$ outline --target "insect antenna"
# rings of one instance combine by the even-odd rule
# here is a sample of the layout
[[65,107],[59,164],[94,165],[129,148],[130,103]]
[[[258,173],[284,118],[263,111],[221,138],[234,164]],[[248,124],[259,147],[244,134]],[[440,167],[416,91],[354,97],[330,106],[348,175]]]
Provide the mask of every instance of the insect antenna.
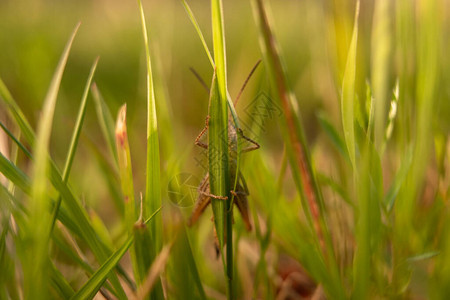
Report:
[[259,59],[250,72],[244,83],[239,92],[234,102],[234,105],[235,107],[240,97],[249,81],[251,77],[261,62],[261,59]]
[[203,79],[193,67],[189,67],[189,69],[197,79],[204,88],[207,93],[209,94],[210,90],[210,89],[206,83]]

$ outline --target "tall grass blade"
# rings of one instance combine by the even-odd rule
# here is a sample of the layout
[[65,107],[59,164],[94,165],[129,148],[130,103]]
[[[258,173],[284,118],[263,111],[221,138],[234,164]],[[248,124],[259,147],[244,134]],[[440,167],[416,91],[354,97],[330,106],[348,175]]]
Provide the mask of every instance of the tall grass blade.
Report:
[[212,56],[205,39],[197,21],[191,9],[185,0],[182,0],[183,4],[188,15],[193,25],[196,30],[198,35],[201,40],[202,44],[210,62],[211,65],[214,69],[215,65]]
[[[298,106],[298,102],[287,83],[286,74],[274,35],[266,13],[265,6],[262,0],[252,0],[254,17],[260,30],[260,46],[264,56],[265,66],[268,70],[271,86],[274,90],[284,112],[284,122],[282,128],[291,167],[295,183],[301,198],[303,210],[307,218],[310,229],[316,233],[313,238],[315,244],[302,258],[302,263],[313,268],[319,268],[305,261],[306,256],[318,255],[322,256],[317,250],[322,251],[323,255],[320,259],[327,263],[330,272],[314,272],[320,278],[315,278],[322,283],[327,293],[338,299],[344,298],[344,293],[340,278],[330,234],[324,216],[324,205],[322,195],[313,168]],[[312,269],[307,270],[313,274]]]
[[151,264],[150,258],[147,253],[147,249],[153,246],[146,226],[140,223],[142,219],[137,220],[136,205],[134,194],[134,189],[132,168],[126,121],[126,103],[119,110],[116,126],[116,141],[119,166],[119,170],[125,206],[125,226],[129,235],[134,237],[135,242],[130,252],[134,274],[138,286],[142,284],[146,276],[148,270]]
[[51,224],[51,216],[49,213],[49,201],[47,191],[47,181],[48,161],[47,156],[52,126],[53,116],[56,104],[57,96],[62,76],[68,57],[72,43],[80,24],[78,24],[67,43],[54,75],[45,99],[34,151],[36,157],[33,173],[31,196],[29,207],[29,221],[26,236],[26,249],[23,249],[24,253],[23,267],[24,277],[24,290],[25,298],[32,297],[36,299],[44,299],[48,297],[47,286],[44,281],[48,272],[48,235]]
[[[433,127],[437,105],[441,88],[441,62],[439,58],[442,57],[442,41],[444,40],[442,7],[443,1],[427,1],[423,0],[416,3],[417,21],[417,54],[416,58],[417,70],[415,74],[415,85],[410,87],[416,89],[415,125],[412,130],[408,128],[413,144],[413,162],[395,204],[395,258],[399,261],[404,261],[406,257],[414,253],[424,251],[418,242],[418,233],[415,219],[419,216],[418,206],[423,207],[425,199],[418,203],[426,180],[427,169],[430,161],[433,145]],[[401,267],[395,269],[393,281],[397,289],[401,288],[401,279],[409,275],[410,270],[406,264],[402,264]],[[400,101],[402,101],[402,82],[400,81]]]
[[[217,78],[214,73],[211,89],[209,115],[210,117],[208,135],[208,149],[209,165],[210,187],[210,193],[218,197],[227,197],[229,189],[221,183],[228,180],[228,166],[223,166],[227,162],[228,152],[228,132],[226,127],[225,132],[223,129],[224,123],[227,123],[227,115],[222,113],[221,108],[223,108],[220,98]],[[226,203],[223,198],[212,198],[212,204],[215,227],[217,233],[220,249],[224,246],[225,216]],[[225,103],[225,110],[226,108],[226,101]]]
[[355,137],[354,123],[355,119],[354,104],[357,100],[355,96],[355,87],[356,65],[357,46],[358,34],[358,22],[360,1],[358,0],[356,3],[355,16],[352,37],[347,56],[347,60],[342,85],[341,108],[344,136],[350,160],[354,170],[356,170]]
[[371,267],[379,258],[381,246],[380,237],[380,231],[381,219],[380,208],[382,204],[383,190],[382,182],[381,165],[380,160],[372,143],[368,142],[364,148],[361,159],[362,164],[358,172],[358,178],[356,179],[358,200],[357,205],[357,210],[355,232],[356,250],[354,255],[353,268],[353,290],[352,299],[366,299],[370,294],[370,290],[373,280],[375,281],[378,276],[376,268]]
[[207,299],[203,287],[199,272],[195,260],[185,226],[182,223],[177,230],[175,239],[172,250],[170,262],[168,266],[171,275],[170,277],[174,285],[178,287],[171,296],[174,299]]
[[[99,57],[94,62],[91,68],[90,72],[83,94],[81,103],[78,114],[77,119],[70,143],[69,149],[66,160],[62,177],[64,182],[67,183],[75,155],[84,120],[85,115],[88,96],[89,91],[91,84],[98,63]],[[53,210],[51,230],[53,229],[61,203],[62,199],[61,195],[59,195],[55,206]]]
[[126,103],[119,110],[116,126],[115,134],[116,138],[116,143],[118,158],[119,170],[123,196],[125,212],[125,226],[130,235],[132,233],[133,226],[137,219],[136,210],[136,206],[134,194],[134,189],[132,167],[129,143],[128,142],[128,137],[126,121]]
[[[112,252],[107,248],[103,242],[99,240],[97,234],[91,224],[86,213],[72,192],[63,181],[54,163],[50,159],[50,173],[48,176],[53,185],[61,194],[64,200],[58,218],[63,224],[69,228],[83,240],[87,243],[96,256],[99,261],[106,260],[108,253]],[[27,194],[31,194],[31,181],[26,174],[0,153],[0,171],[14,184]],[[34,158],[18,140],[8,130],[7,132],[12,139],[24,152],[32,161]]]
[[408,187],[405,188],[400,201],[398,202],[400,211],[398,212],[399,222],[399,229],[403,224],[405,229],[411,227],[411,222],[415,206],[415,202],[419,189],[422,185],[426,166],[430,157],[433,142],[431,133],[434,110],[436,106],[436,99],[439,70],[439,59],[440,47],[439,38],[442,34],[440,31],[440,17],[438,1],[419,1],[418,39],[420,47],[418,48],[417,59],[418,68],[417,77],[417,123],[414,134],[415,138],[414,155],[413,159],[414,163],[411,168],[409,177],[407,181]]
[[377,150],[380,150],[382,144],[385,136],[386,118],[386,105],[389,101],[388,84],[389,76],[390,56],[392,39],[391,36],[391,29],[392,3],[388,0],[375,1],[375,10],[373,18],[372,40],[371,43],[371,66],[372,74],[371,72],[374,100],[375,98],[375,107],[374,112],[375,116],[374,121],[374,139]]
[[[59,211],[58,218],[62,223],[75,233],[87,243],[94,253],[99,261],[106,259],[111,250],[100,240],[90,222],[86,213],[62,179],[54,163],[50,159],[50,173],[48,176],[54,186],[61,194],[64,200],[63,205]],[[27,175],[13,164],[0,153],[0,171],[13,183],[27,194],[31,194],[31,182]],[[27,150],[24,145],[19,142],[5,127],[2,127],[23,152],[33,161],[34,157]],[[113,274],[111,281],[117,290],[123,290],[117,278]],[[122,274],[124,273],[119,269]]]
[[[156,211],[161,206],[160,165],[159,142],[157,122],[156,105],[151,60],[146,23],[142,1],[138,0],[142,30],[142,34],[144,41],[146,59],[147,77],[147,152],[146,175],[146,187],[145,198],[142,210],[142,216],[144,220],[152,213]],[[143,249],[142,254],[147,253],[149,262],[153,262],[160,251],[162,246],[162,216],[158,214],[152,222],[147,226],[150,233],[151,245],[150,249],[146,249],[146,244],[145,239],[142,245],[135,245]],[[163,299],[162,287],[159,278],[156,284],[156,288],[152,290],[151,299]]]
[[220,197],[227,197],[226,201],[219,199],[212,199],[212,204],[216,226],[216,230],[219,240],[219,246],[222,249],[226,237],[226,260],[227,288],[227,295],[228,299],[233,299],[233,257],[232,234],[232,208],[229,177],[228,138],[228,111],[227,106],[228,102],[226,60],[225,36],[224,32],[223,11],[223,5],[221,0],[211,0],[211,7],[212,27],[215,70],[215,80],[213,80],[210,107],[209,151],[209,165],[210,185],[211,193]]

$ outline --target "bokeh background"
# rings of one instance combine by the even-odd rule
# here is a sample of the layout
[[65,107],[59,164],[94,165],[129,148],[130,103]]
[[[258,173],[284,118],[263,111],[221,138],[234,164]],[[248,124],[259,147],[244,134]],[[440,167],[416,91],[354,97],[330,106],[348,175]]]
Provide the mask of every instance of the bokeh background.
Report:
[[[81,98],[90,67],[97,56],[101,58],[94,79],[114,117],[122,103],[127,103],[127,118],[136,193],[145,191],[146,115],[145,57],[137,1],[103,0],[0,0],[0,76],[35,128],[39,118],[39,113],[52,76],[67,39],[77,22],[81,22],[64,74],[57,104],[50,148],[52,156],[62,169]],[[353,27],[355,0],[281,0],[268,2],[271,18],[284,60],[289,83],[297,97],[307,137],[317,169],[347,187],[351,180],[344,177],[350,173],[342,172],[343,161],[319,125],[318,115],[324,114],[341,133],[340,95],[344,70]],[[201,43],[181,2],[177,0],[159,1],[144,1],[154,71],[160,140],[163,203],[169,203],[168,184],[179,173],[192,174],[200,179],[206,173],[197,160],[205,159],[201,150],[194,147],[194,140],[203,127],[208,108],[208,94],[190,70],[194,68],[207,84],[211,81],[212,69]],[[71,185],[87,206],[96,211],[111,231],[120,232],[120,215],[90,144],[94,144],[107,155],[108,150],[99,126],[94,105],[90,100],[80,145],[71,176]],[[255,63],[262,58],[257,30],[249,1],[227,0],[224,4],[229,93],[235,98]],[[395,22],[401,14],[402,4],[390,12],[392,36],[387,83],[390,92],[394,89],[399,70],[410,77],[409,83],[414,86],[417,69],[415,19],[420,12],[419,5],[413,4],[406,13],[411,22],[405,27]],[[437,104],[432,126],[440,138],[447,142],[450,129],[450,57],[447,53],[450,39],[450,1],[438,1],[440,7],[441,35],[429,37],[440,46]],[[361,104],[371,79],[372,33],[374,2],[361,0],[356,78],[356,93]],[[282,169],[283,143],[279,128],[282,115],[276,114],[267,118],[260,134],[251,137],[259,142],[267,165],[276,178]],[[252,117],[248,110],[262,94],[272,98],[263,64],[251,79],[237,107],[238,114],[244,123],[252,123]],[[403,125],[395,123],[392,141],[382,162],[385,187],[389,186],[400,163],[405,137],[395,130]],[[208,42],[212,46],[210,4],[205,0],[188,1]],[[330,217],[332,224],[339,224],[337,238],[347,239],[352,229],[350,208],[344,204],[332,204],[340,212]],[[432,199],[441,185],[437,162],[433,159],[426,171],[424,199]],[[210,239],[209,246],[195,248],[200,258],[202,249],[209,249],[210,262],[214,262],[209,214],[201,220],[198,245]],[[220,264],[210,269],[199,261],[202,271],[209,285],[221,287],[220,280],[213,276],[214,272],[221,273]],[[287,199],[299,199],[288,169],[281,192]],[[335,241],[343,254],[354,246],[352,240]],[[416,279],[417,294],[426,294],[419,283],[426,273],[425,266]],[[257,182],[265,179],[256,175],[248,180],[251,195]],[[410,40],[399,40],[395,35],[402,31]],[[23,158],[18,160],[24,169],[28,169],[28,162]],[[331,191],[325,193],[333,203],[336,198]],[[414,89],[407,101],[415,102]],[[183,211],[188,215],[191,208],[186,206]],[[5,119],[6,113],[0,110],[0,117]],[[448,188],[448,174],[443,185]],[[332,218],[344,220],[344,225]]]
[[[129,134],[136,181],[143,183],[144,168],[139,168],[145,158],[145,67],[142,37],[136,1],[5,1],[0,2],[0,75],[34,126],[52,75],[66,40],[76,23],[81,21],[81,26],[73,47],[64,75],[56,111],[51,143],[51,149],[54,159],[62,163],[65,157],[81,97],[90,66],[96,57],[101,57],[94,80],[114,115],[123,103],[127,103]],[[339,122],[339,88],[353,25],[354,3],[350,1],[274,1],[271,5],[276,33],[284,55],[291,85],[300,100],[300,106],[309,139],[313,142],[318,139],[319,134],[316,113],[324,108],[335,121]],[[188,68],[194,68],[209,85],[212,70],[201,43],[180,1],[148,1],[144,3],[157,82],[157,109],[169,109],[170,120],[160,120],[160,139],[172,138],[180,153],[161,153],[163,163],[170,157],[183,155],[183,170],[201,177],[203,172],[197,161],[202,151],[190,150],[195,138],[203,127],[207,110],[208,94]],[[257,31],[249,1],[226,1],[225,14],[229,91],[235,97],[255,63],[261,58]],[[92,178],[101,178],[96,173],[96,164],[91,161],[92,157],[82,145],[72,175],[91,205],[98,205],[101,184],[92,185]],[[270,94],[262,65],[257,71],[244,92],[237,108],[240,118],[249,122],[251,118],[244,111],[261,92]],[[264,127],[263,136],[256,138],[272,155],[274,166],[280,163],[283,148],[275,116]],[[207,41],[211,46],[210,7],[209,1],[191,1],[190,3]],[[92,101],[89,102],[84,134],[101,146],[101,134]],[[360,31],[370,31],[370,14],[373,3],[362,3]],[[137,190],[142,190],[142,185],[138,185]],[[160,102],[167,102],[160,108]]]

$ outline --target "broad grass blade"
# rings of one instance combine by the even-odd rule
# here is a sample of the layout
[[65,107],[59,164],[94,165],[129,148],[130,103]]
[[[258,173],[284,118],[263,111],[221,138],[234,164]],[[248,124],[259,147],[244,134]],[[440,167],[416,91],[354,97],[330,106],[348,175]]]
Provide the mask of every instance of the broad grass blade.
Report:
[[356,4],[354,24],[352,37],[347,56],[347,60],[342,84],[341,105],[342,120],[343,124],[344,136],[350,160],[355,171],[356,169],[356,158],[355,149],[356,149],[354,124],[355,120],[354,104],[356,100],[355,93],[356,62],[357,49],[358,31],[359,4],[359,0],[358,0]]
[[[148,218],[150,214],[156,211],[161,207],[161,185],[159,142],[157,121],[156,106],[151,60],[146,23],[142,1],[138,0],[142,30],[142,34],[144,42],[146,60],[147,76],[147,152],[146,175],[146,189],[142,212],[142,219]],[[150,248],[146,240],[148,239],[143,239],[144,242],[136,241],[136,248],[141,248],[141,252],[147,256],[143,258],[150,263],[154,261],[157,254],[161,251],[162,243],[162,218],[159,214],[148,225],[148,229],[150,233],[151,243]],[[156,288],[151,291],[151,298],[156,299],[163,299],[163,294],[160,280],[158,279],[156,284]],[[150,264],[145,267],[150,267]]]

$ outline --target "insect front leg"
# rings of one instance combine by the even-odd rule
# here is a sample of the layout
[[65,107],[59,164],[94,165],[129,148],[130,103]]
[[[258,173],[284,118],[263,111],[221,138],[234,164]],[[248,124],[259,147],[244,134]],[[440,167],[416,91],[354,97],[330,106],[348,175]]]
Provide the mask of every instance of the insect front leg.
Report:
[[210,117],[208,114],[205,120],[205,126],[195,140],[195,145],[197,145],[205,149],[208,149],[208,145],[200,141],[201,137],[205,134],[209,127],[209,121]]

